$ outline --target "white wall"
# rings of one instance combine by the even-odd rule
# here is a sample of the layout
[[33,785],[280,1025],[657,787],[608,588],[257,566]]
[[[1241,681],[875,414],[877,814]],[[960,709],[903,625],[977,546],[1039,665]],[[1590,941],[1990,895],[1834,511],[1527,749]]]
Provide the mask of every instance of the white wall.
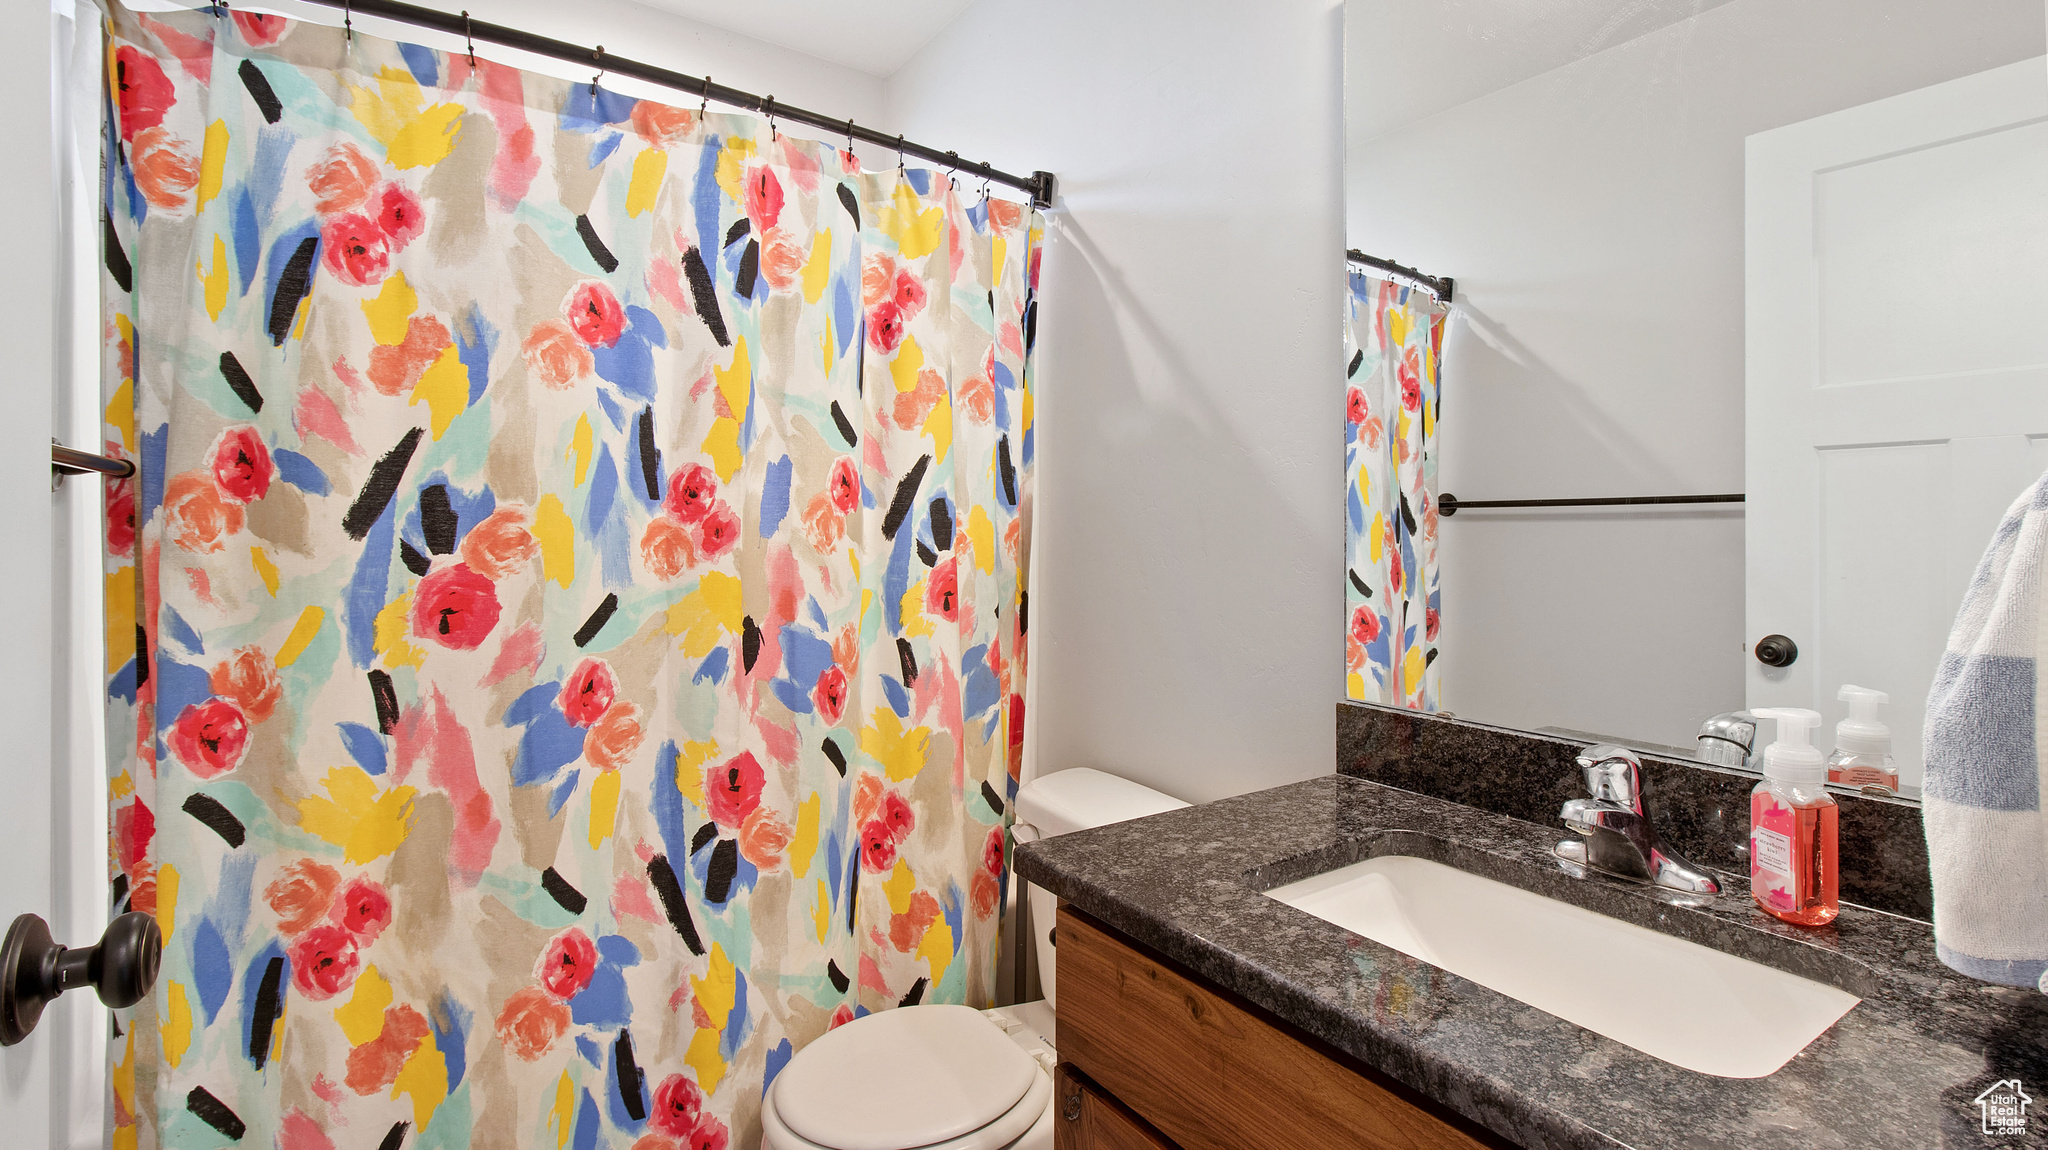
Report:
[[1047,169],[1060,176],[1060,207],[1049,215],[1039,332],[1037,577],[1030,598],[1036,763],[1041,771],[1092,765],[1196,802],[1328,773],[1335,767],[1332,707],[1342,676],[1340,0],[1273,0],[1253,7],[1216,0],[978,0],[888,82],[889,116],[913,137],[1015,170]]
[[[467,8],[473,19],[504,25],[581,46],[604,46],[607,52],[694,76],[711,75],[715,82],[837,117],[853,116],[860,123],[878,127],[883,106],[883,81],[876,76],[681,16],[622,0],[445,0],[425,5],[445,11]],[[357,31],[449,49],[461,46],[461,38],[358,14],[353,21]],[[499,47],[484,46],[481,53],[535,72],[587,80],[591,70]],[[339,25],[342,14],[334,9],[291,0],[251,0],[234,7],[274,11],[298,18]],[[604,81],[607,89],[693,107],[697,100],[676,91],[613,75]],[[131,0],[131,7],[160,6],[163,0]]]
[[[1460,305],[1446,338],[1441,489],[1469,499],[1731,492],[1743,489],[1743,138],[1749,134],[2041,54],[2044,7],[2035,0],[1972,0],[1966,20],[1945,0],[1735,0],[1679,23],[1351,147],[1348,234],[1352,245],[1455,278]],[[1442,523],[1444,706],[1468,717],[1525,728],[1551,724],[1689,745],[1703,717],[1741,705],[1748,645],[1743,618],[1743,519],[1735,510],[1462,513]]]

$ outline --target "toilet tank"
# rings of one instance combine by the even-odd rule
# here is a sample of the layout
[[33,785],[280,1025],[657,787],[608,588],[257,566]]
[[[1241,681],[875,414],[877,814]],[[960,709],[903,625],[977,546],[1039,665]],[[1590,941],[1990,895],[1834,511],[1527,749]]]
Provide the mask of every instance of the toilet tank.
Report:
[[[1185,807],[1190,804],[1143,786],[1091,768],[1074,768],[1039,777],[1021,788],[1016,799],[1016,822],[1012,830],[1019,842],[1065,834]],[[1033,938],[1044,997],[1049,1005],[1054,1000],[1054,942],[1052,933],[1055,923],[1056,899],[1048,892],[1034,885],[1029,889]]]

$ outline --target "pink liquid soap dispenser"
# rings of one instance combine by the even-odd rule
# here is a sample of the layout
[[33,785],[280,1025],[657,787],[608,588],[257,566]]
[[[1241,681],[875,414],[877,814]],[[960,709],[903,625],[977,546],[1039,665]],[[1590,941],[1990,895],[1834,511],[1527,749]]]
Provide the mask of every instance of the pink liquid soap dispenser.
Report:
[[1752,712],[1758,718],[1777,720],[1777,740],[1769,744],[1763,755],[1764,780],[1753,789],[1750,852],[1752,896],[1761,909],[1787,923],[1810,927],[1830,924],[1839,914],[1837,857],[1839,809],[1825,788],[1828,764],[1819,749],[1811,745],[1811,734],[1822,722],[1818,711],[1792,708],[1765,708]]

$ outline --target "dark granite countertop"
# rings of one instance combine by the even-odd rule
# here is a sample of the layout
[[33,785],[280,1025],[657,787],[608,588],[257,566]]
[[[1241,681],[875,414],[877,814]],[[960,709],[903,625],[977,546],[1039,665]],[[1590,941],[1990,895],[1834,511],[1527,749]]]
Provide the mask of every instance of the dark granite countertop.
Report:
[[[1749,903],[1746,876],[1701,908],[1670,892],[1599,876],[1574,877],[1551,852],[1562,831],[1357,779],[1333,776],[1023,845],[1017,853],[1019,873],[1124,934],[1518,1144],[1531,1147],[1756,1148],[2048,1146],[2048,995],[1974,982],[1939,964],[1926,923],[1847,906],[1833,928],[1805,931],[1779,924]],[[1774,1075],[1750,1080],[1721,1078],[1679,1068],[1337,927],[1260,892],[1383,853],[1418,855],[1843,987],[1864,1000]],[[2038,1098],[2027,1136],[1985,1137],[1973,1099],[1993,1082],[2016,1077]]]

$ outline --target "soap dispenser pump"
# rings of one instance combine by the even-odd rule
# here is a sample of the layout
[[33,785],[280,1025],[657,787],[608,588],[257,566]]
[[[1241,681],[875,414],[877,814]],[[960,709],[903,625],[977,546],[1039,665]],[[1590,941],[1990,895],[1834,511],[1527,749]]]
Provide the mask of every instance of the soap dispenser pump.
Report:
[[1752,896],[1762,910],[1788,923],[1809,927],[1830,924],[1839,914],[1837,861],[1839,809],[1824,787],[1828,766],[1819,749],[1811,745],[1811,734],[1822,723],[1819,712],[1794,708],[1755,709],[1756,718],[1777,720],[1777,738],[1764,750],[1764,779],[1753,789],[1750,852]]
[[1898,788],[1898,772],[1892,756],[1892,737],[1889,727],[1878,719],[1879,707],[1889,702],[1885,692],[1845,684],[1838,692],[1838,699],[1849,704],[1849,716],[1836,725],[1835,751],[1826,764],[1828,782],[1858,788],[1866,793],[1883,796],[1896,795]]

